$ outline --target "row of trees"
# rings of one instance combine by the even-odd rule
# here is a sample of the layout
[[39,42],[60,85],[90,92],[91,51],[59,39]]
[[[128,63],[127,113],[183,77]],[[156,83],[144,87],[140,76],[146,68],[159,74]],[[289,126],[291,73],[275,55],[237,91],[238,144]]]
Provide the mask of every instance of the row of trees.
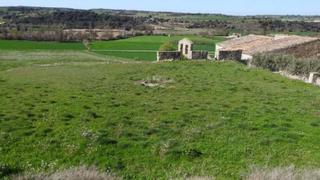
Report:
[[19,15],[15,14],[7,14],[2,17],[5,21],[12,25],[23,25],[43,26],[58,27],[66,29],[101,29],[105,28],[116,29],[121,29],[130,30],[138,26],[144,25],[148,18],[140,17],[135,18],[127,16],[118,16],[106,14],[99,14],[89,11],[85,11],[75,10],[73,11],[60,11],[51,13],[49,12],[41,14],[35,15],[27,15],[23,14],[23,13]]
[[17,40],[24,40],[47,41],[72,41],[95,40],[107,40],[124,38],[132,36],[141,35],[150,35],[154,32],[150,31],[135,31],[113,30],[109,30],[111,31],[105,30],[76,30],[78,29],[70,30],[45,30],[23,31],[19,31],[15,29],[0,29],[0,39]]
[[269,19],[252,19],[248,19],[236,20],[232,21],[224,20],[215,20],[203,21],[192,23],[187,27],[190,28],[211,28],[215,29],[234,30],[240,30],[245,31],[250,33],[254,33],[261,32],[259,33],[268,32],[320,32],[320,23],[313,22],[295,21],[285,21]]

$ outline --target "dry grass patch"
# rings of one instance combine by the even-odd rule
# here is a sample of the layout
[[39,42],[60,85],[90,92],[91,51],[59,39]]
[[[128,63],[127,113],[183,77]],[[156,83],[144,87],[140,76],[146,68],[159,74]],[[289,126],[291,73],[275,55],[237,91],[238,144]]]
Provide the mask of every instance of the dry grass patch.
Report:
[[12,179],[17,180],[30,180],[28,179],[39,180],[67,180],[117,180],[121,178],[119,178],[114,176],[109,173],[102,172],[97,169],[98,168],[92,167],[89,168],[81,166],[83,167],[79,167],[67,170],[60,171],[49,174],[26,174],[14,176],[13,175]]
[[186,178],[186,180],[215,180],[215,178],[211,177],[196,176],[195,176],[191,177]]
[[280,167],[271,169],[267,168],[259,168],[255,167],[251,168],[251,170],[250,175],[245,179],[250,180],[319,180],[320,178],[320,170],[318,169],[306,169],[300,170],[295,168],[294,166],[289,166],[291,167]]

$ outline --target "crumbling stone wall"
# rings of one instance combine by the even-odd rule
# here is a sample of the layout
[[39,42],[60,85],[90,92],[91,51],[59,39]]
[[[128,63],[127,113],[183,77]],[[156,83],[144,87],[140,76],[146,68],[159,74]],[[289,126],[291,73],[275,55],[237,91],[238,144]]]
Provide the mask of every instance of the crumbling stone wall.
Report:
[[163,51],[165,52],[158,51],[157,54],[157,61],[170,60],[176,60],[181,59],[181,52],[177,51]]
[[306,82],[304,83],[308,83],[318,86],[320,86],[320,73],[316,72],[311,72],[309,75],[309,77],[305,75],[295,75],[285,71],[280,71],[279,73],[284,76],[290,78],[288,79],[300,80]]
[[308,82],[314,84],[319,85],[320,83],[320,73],[316,72],[311,72],[309,76]]
[[178,51],[163,51],[157,52],[157,61],[168,60],[177,60],[186,58],[187,59],[208,59],[208,51],[193,51],[193,42],[186,38],[184,38],[178,42]]
[[208,51],[192,51],[192,59],[208,59]]
[[217,57],[215,57],[219,60],[234,60],[241,61],[242,55],[242,50],[221,50],[217,53]]

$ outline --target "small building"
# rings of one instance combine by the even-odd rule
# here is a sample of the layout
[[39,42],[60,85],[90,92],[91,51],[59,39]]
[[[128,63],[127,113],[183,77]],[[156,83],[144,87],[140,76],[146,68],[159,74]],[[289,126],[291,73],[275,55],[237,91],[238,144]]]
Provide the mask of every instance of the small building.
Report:
[[188,59],[192,59],[193,43],[192,41],[186,38],[183,39],[178,42],[178,46],[179,50],[184,57]]
[[277,35],[273,36],[251,35],[236,38],[219,43],[216,46],[215,58],[218,60],[230,59],[231,60],[248,60],[252,59],[254,55],[261,53],[276,53],[291,54],[297,57],[310,57],[317,56],[320,52],[320,43],[319,38],[312,37],[308,37],[292,35]]
[[178,42],[178,51],[158,51],[157,54],[157,61],[168,60],[177,60],[186,59],[190,60],[195,59],[208,59],[208,51],[195,51],[193,50],[194,44],[190,39],[186,38],[184,38]]

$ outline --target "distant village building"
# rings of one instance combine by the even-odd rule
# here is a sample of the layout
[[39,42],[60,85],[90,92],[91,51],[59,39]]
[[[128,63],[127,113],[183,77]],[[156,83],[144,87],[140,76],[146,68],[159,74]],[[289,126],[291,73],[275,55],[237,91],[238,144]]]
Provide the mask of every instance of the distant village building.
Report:
[[208,51],[195,51],[193,50],[194,44],[192,41],[186,38],[184,38],[178,42],[178,51],[158,51],[157,54],[157,61],[168,60],[175,60],[186,59],[190,60],[195,59],[208,59]]
[[307,37],[292,35],[277,35],[273,36],[251,35],[235,38],[217,44],[216,47],[215,58],[218,60],[230,59],[233,60],[249,60],[253,58],[253,56],[259,53],[278,53],[291,54],[298,57],[312,57],[319,56],[320,50],[320,43],[319,38],[311,37]]
[[241,37],[241,34],[239,33],[234,33],[226,37],[226,39],[232,39]]

